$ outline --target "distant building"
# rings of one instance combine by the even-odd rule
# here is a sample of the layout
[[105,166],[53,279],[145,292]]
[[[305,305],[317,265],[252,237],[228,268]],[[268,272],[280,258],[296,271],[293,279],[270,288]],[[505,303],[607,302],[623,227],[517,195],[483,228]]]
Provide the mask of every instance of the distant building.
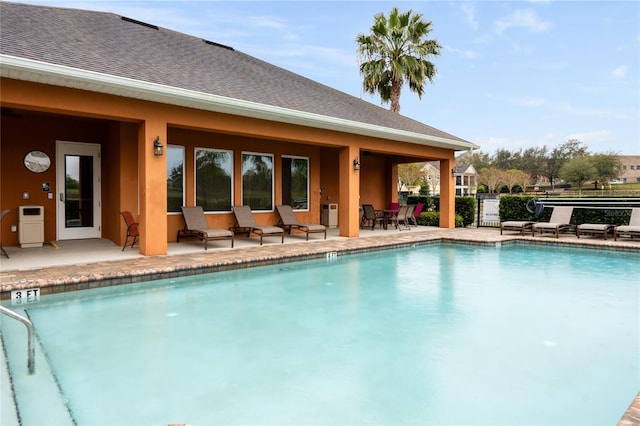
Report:
[[622,170],[623,172],[619,179],[613,182],[620,183],[640,183],[640,156],[619,156],[618,158],[622,164]]
[[475,196],[477,189],[477,184],[478,174],[476,170],[472,165],[462,164],[457,164],[453,172],[455,179],[455,192],[456,196]]

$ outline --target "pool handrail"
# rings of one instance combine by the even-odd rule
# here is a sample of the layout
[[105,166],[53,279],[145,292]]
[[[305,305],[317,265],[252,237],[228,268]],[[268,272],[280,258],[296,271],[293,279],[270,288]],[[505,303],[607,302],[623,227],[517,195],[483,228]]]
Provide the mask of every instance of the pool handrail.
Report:
[[28,335],[28,362],[27,360],[28,372],[30,374],[34,374],[35,370],[35,346],[34,342],[35,336],[35,332],[33,324],[29,319],[24,316],[17,313],[1,305],[0,306],[0,312],[12,318],[17,320],[22,323],[27,327]]

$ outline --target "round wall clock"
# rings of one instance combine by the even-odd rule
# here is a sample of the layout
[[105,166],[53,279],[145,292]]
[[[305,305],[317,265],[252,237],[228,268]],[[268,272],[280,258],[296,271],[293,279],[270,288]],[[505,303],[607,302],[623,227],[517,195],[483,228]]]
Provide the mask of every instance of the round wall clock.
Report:
[[24,164],[27,169],[35,173],[40,173],[44,172],[48,170],[51,164],[50,158],[47,154],[43,152],[38,150],[34,150],[26,154],[24,158]]

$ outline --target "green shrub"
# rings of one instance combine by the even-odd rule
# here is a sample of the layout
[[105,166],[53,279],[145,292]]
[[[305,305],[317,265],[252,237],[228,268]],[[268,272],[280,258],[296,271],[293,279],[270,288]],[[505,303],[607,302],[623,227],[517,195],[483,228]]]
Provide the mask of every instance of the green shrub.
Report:
[[[527,211],[526,206],[529,201],[539,197],[531,196],[510,196],[504,195],[500,197],[499,211],[500,221],[515,220],[528,220],[544,222],[549,221],[553,208],[551,207],[546,207],[541,215],[537,216]],[[624,209],[599,209],[579,208],[574,208],[571,223],[574,224],[590,223],[599,224],[625,225],[629,222],[630,216],[630,210]]]
[[476,210],[476,201],[475,197],[467,196],[461,196],[459,197],[455,197],[455,213],[461,216],[463,220],[462,226],[465,227],[474,223],[474,221]]
[[[417,219],[418,225],[424,226],[428,226],[439,227],[439,212],[423,212]],[[455,227],[463,227],[464,223],[463,216],[456,214],[455,217]]]
[[[474,197],[468,196],[461,197],[457,196],[455,199],[455,213],[462,217],[462,226],[468,226],[474,222],[476,207],[476,201]],[[421,202],[425,204],[423,212],[440,212],[440,196],[409,196],[407,203],[411,205],[417,204]]]

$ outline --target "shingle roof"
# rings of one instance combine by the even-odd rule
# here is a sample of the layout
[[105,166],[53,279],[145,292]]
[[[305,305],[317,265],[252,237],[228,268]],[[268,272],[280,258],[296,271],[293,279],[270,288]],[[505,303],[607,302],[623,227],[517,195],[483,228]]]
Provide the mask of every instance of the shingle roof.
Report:
[[205,41],[199,38],[152,25],[148,26],[112,13],[0,2],[0,54],[33,60],[142,81],[309,113],[468,143],[462,139],[417,121],[395,113],[225,46]]

